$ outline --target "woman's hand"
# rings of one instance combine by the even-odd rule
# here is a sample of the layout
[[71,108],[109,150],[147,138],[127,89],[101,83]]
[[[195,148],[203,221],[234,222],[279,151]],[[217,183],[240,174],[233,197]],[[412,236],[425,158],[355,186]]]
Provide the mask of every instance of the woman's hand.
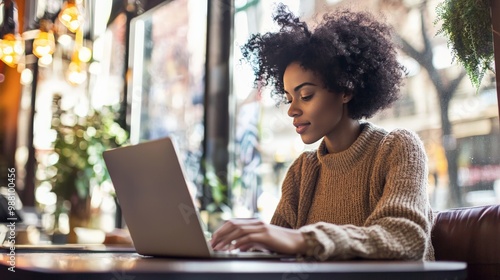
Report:
[[217,230],[212,236],[211,245],[214,250],[224,250],[228,248],[238,249],[242,251],[246,251],[252,248],[261,248],[276,252],[287,254],[303,254],[307,251],[305,239],[300,231],[267,224],[257,219],[234,219],[228,221]]

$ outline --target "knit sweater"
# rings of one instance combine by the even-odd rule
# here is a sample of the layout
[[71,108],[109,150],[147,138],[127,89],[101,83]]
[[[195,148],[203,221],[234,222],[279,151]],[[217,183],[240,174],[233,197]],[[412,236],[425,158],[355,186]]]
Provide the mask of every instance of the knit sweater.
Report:
[[281,199],[271,221],[275,225],[300,230],[304,235],[308,249],[307,256],[321,260],[330,259],[348,259],[357,258],[380,259],[434,260],[434,255],[430,235],[433,222],[433,214],[428,200],[427,187],[427,159],[422,143],[415,133],[400,128],[389,132],[368,122],[362,122],[361,126],[362,132],[356,140],[346,151],[327,154],[324,139],[317,151],[306,151],[292,163],[283,182]]

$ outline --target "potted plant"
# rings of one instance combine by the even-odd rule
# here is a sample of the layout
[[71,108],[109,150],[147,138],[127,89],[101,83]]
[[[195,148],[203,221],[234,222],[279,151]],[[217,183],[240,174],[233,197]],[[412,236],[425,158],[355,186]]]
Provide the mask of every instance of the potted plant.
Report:
[[228,194],[228,187],[226,183],[218,176],[214,170],[213,166],[205,164],[205,169],[204,183],[210,188],[210,192],[209,198],[211,202],[206,206],[206,210],[208,213],[208,219],[207,224],[209,232],[212,232],[221,226],[224,221],[232,217]]
[[68,212],[70,227],[68,242],[72,243],[76,242],[76,235],[73,230],[76,227],[87,227],[90,219],[90,199],[93,186],[99,186],[105,181],[110,180],[102,156],[102,151],[123,145],[128,139],[127,133],[114,121],[115,115],[110,108],[104,108],[100,111],[91,110],[87,116],[82,117],[75,114],[73,110],[62,110],[60,105],[61,95],[55,95],[53,103],[52,129],[56,132],[56,138],[53,144],[53,152],[59,160],[48,167],[55,170],[54,175],[48,179],[52,186],[52,191],[57,197],[55,219],[57,227],[58,215],[63,212]]
[[490,4],[490,0],[445,0],[437,6],[436,10],[437,16],[436,23],[441,22],[442,25],[437,34],[443,34],[448,40],[448,46],[451,48],[453,57],[459,61],[464,67],[473,85],[478,89],[487,70],[493,70],[491,65],[494,58],[493,39],[491,25]]

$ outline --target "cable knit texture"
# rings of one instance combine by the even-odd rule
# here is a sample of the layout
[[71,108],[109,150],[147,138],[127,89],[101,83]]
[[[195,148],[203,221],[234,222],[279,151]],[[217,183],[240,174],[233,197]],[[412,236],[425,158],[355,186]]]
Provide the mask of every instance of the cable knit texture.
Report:
[[427,158],[421,141],[415,133],[402,129],[397,129],[389,132],[368,122],[363,122],[361,135],[346,151],[328,154],[323,140],[317,151],[304,152],[290,167],[283,183],[282,196],[271,222],[276,225],[300,230],[304,235],[308,248],[307,256],[321,260],[330,259],[346,259],[359,258],[382,259],[433,260],[434,254],[430,237],[433,220],[433,214],[428,200],[427,187]]

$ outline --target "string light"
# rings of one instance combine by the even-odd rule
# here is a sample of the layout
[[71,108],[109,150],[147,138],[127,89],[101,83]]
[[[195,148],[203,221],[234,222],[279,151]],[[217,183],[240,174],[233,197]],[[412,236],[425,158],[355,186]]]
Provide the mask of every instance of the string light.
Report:
[[72,59],[72,60],[68,67],[66,74],[67,81],[72,85],[79,85],[86,81],[87,75],[85,65],[80,61],[79,61],[77,57],[76,59]]
[[7,1],[2,5],[5,5],[4,9],[5,13],[3,16],[3,25],[2,30],[3,37],[0,41],[0,58],[4,63],[10,67],[15,67],[20,61],[24,54],[24,41],[19,34],[18,27],[17,8],[14,1]]
[[[92,52],[89,48],[84,46],[83,25],[84,20],[83,15],[82,0],[66,0],[58,16],[58,18],[67,29],[75,34],[73,53],[71,57],[71,61],[66,71],[66,78],[68,82],[73,85],[79,85],[85,82],[87,78],[87,64],[92,58]],[[0,38],[0,58],[7,66],[14,67],[20,63],[24,56],[25,47],[23,38],[18,34],[17,27],[17,19],[13,18],[18,14],[14,10],[14,1],[8,1],[12,6],[9,11],[5,16],[9,18],[10,22],[15,22],[15,26],[9,26],[8,33],[2,38]],[[40,66],[46,66],[51,64],[53,59],[52,56],[56,49],[56,42],[54,34],[52,30],[52,21],[45,17],[40,20],[40,28],[33,40],[32,51],[35,56],[39,58],[38,62]],[[58,36],[59,43],[64,49],[63,38],[66,36]],[[27,83],[29,75],[25,72],[23,82]]]
[[75,42],[74,51],[72,55],[71,62],[66,73],[66,77],[69,83],[73,85],[80,85],[86,80],[87,76],[86,69],[86,65],[84,60],[80,59],[80,52],[83,47],[83,31],[81,27],[76,31],[75,38]]
[[62,24],[69,30],[74,33],[78,30],[79,30],[81,26],[83,21],[83,17],[81,11],[80,13],[80,9],[75,0],[67,0],[64,4],[58,17]]
[[83,62],[88,62],[90,61],[92,57],[92,53],[90,49],[82,46],[78,51],[77,49],[78,55],[78,59]]
[[85,63],[90,61],[92,57],[92,53],[90,49],[84,46],[84,42],[83,29],[81,28],[76,32],[75,37],[75,51],[78,58],[81,62],[85,62]]
[[3,40],[1,40],[0,45],[1,60],[10,67],[15,67],[19,62],[24,54],[24,41],[19,34],[15,34],[9,33],[4,36]]
[[53,32],[51,28],[52,23],[49,20],[43,19],[40,22],[40,31],[36,37],[33,42],[33,54],[40,58],[53,54],[55,50],[55,40]]

